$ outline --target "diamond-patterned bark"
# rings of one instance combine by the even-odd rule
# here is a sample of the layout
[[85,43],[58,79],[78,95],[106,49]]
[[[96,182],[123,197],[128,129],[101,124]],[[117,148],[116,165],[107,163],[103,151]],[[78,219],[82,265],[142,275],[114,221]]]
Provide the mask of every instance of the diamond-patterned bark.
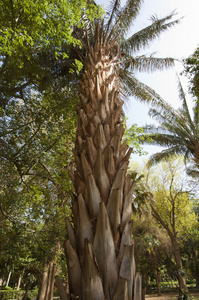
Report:
[[[118,58],[116,52],[117,48],[114,41],[108,42],[111,38],[106,39],[102,28],[96,25],[95,37],[95,45],[91,47],[88,38],[85,46],[87,50],[87,59],[84,66],[85,67],[79,90],[81,105],[79,109],[79,116],[75,151],[76,167],[75,174],[71,176],[75,185],[76,195],[73,195],[73,227],[67,221],[68,233],[68,240],[66,244],[66,249],[68,261],[70,297],[84,300],[95,299],[133,299],[136,292],[136,299],[140,299],[141,281],[139,275],[135,273],[135,269],[133,241],[131,235],[132,231],[131,214],[131,203],[135,183],[130,183],[130,177],[127,173],[128,163],[131,151],[122,139],[124,131],[121,115],[123,102],[120,96],[120,84],[117,75],[117,68]],[[133,286],[136,278],[136,290]]]

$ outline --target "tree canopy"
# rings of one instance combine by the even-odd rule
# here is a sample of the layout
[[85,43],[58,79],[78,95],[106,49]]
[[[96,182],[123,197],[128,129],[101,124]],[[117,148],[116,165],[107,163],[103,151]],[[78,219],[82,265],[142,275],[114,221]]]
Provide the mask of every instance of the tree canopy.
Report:
[[61,73],[66,73],[80,67],[77,60],[73,59],[70,52],[69,45],[75,45],[80,44],[78,40],[73,34],[73,27],[84,27],[84,19],[82,16],[93,18],[100,12],[94,3],[82,0],[65,1],[67,0],[49,1],[44,0],[40,1],[30,1],[2,0],[0,6],[0,25],[1,29],[0,44],[0,80],[1,106],[3,109],[11,97],[16,97],[23,98],[28,88],[33,87],[41,92],[52,83],[52,78],[55,79]]

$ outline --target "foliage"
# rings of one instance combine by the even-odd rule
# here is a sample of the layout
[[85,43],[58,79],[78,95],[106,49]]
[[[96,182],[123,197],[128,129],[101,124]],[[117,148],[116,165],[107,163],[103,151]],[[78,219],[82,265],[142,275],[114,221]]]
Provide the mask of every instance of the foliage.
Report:
[[75,131],[75,114],[72,101],[70,104],[70,109],[68,112],[69,106],[64,107],[62,103],[56,107],[53,107],[53,101],[49,102],[51,94],[42,99],[34,97],[26,100],[28,101],[13,101],[7,106],[1,119],[1,155],[0,155],[1,167],[0,174],[1,178],[0,193],[1,201],[1,240],[2,242],[0,247],[1,257],[0,263],[2,272],[1,276],[6,277],[9,271],[15,269],[15,274],[20,274],[23,270],[24,278],[24,282],[30,279],[24,274],[33,273],[36,281],[40,273],[43,262],[50,259],[53,254],[54,248],[58,242],[62,244],[65,238],[65,218],[68,213],[69,207],[69,191],[71,188],[70,181],[67,174],[67,165],[72,162],[72,148]]
[[192,277],[196,279],[196,286],[198,289],[199,283],[199,251],[198,253],[199,245],[199,222],[198,215],[199,217],[198,210],[199,207],[198,198],[195,202],[193,198],[193,212],[195,213],[197,220],[193,227],[185,231],[185,235],[184,236],[183,234],[181,246],[182,244],[182,250],[183,254],[186,258],[185,262],[187,270]]
[[167,148],[151,156],[149,162],[149,166],[159,162],[164,159],[168,159],[169,157],[181,154],[185,156],[185,161],[191,162],[188,171],[190,175],[194,176],[198,176],[198,159],[199,155],[198,151],[199,141],[199,133],[198,129],[199,115],[199,104],[196,102],[193,106],[193,117],[189,110],[186,98],[180,82],[179,80],[179,96],[182,102],[182,106],[178,109],[175,109],[165,101],[159,97],[159,101],[156,106],[155,106],[149,110],[149,114],[158,121],[160,125],[158,127],[154,125],[149,125],[144,127],[144,134],[139,136],[140,143],[148,143],[165,147]]
[[192,55],[187,58],[183,60],[184,66],[184,73],[188,76],[189,80],[189,88],[191,93],[195,96],[198,101],[199,97],[199,48],[197,48]]
[[165,224],[165,230],[167,227],[169,232],[170,231],[175,235],[179,236],[189,229],[196,225],[196,219],[195,215],[192,210],[193,205],[191,201],[190,194],[191,188],[189,192],[188,187],[185,185],[186,179],[185,173],[183,176],[183,168],[182,157],[180,157],[175,160],[171,159],[161,163],[158,167],[152,168],[149,172],[147,185],[151,188],[150,189],[154,196],[154,201],[151,203],[160,219],[157,218],[161,225]]
[[134,154],[145,155],[148,153],[144,151],[140,144],[139,139],[139,135],[143,134],[143,129],[142,127],[138,127],[137,124],[135,124],[131,126],[129,130],[128,128],[125,133],[124,138],[127,138],[128,140],[128,145],[132,147],[133,147],[133,152]]
[[154,276],[155,276],[154,271],[157,270],[159,277],[162,269],[166,267],[163,273],[161,278],[164,279],[164,274],[169,272],[169,268],[172,266],[168,262],[171,258],[171,244],[168,238],[165,233],[162,229],[158,227],[149,210],[139,218],[137,216],[134,220],[133,236],[135,241],[135,256],[138,270],[142,273],[143,278],[145,278],[147,286]]
[[83,27],[85,23],[81,16],[93,18],[97,16],[100,12],[95,5],[85,0],[78,0],[68,1],[64,0],[52,1],[44,0],[40,1],[8,0],[3,0],[0,5],[0,26],[1,30],[0,41],[0,77],[1,107],[4,108],[8,103],[10,97],[18,97],[23,98],[30,87],[35,89],[41,91],[51,86],[53,81],[62,74],[65,78],[71,69],[79,70],[80,64],[75,58],[69,56],[71,55],[69,45],[76,46],[80,42],[73,36],[73,27]]
[[[151,254],[155,253],[154,240],[160,241],[161,247],[164,243],[159,234],[162,230],[170,241],[172,256],[167,254],[164,250],[164,257],[163,264],[167,267],[167,271],[171,278],[177,277],[180,285],[180,289],[186,289],[186,284],[184,285],[183,281],[184,273],[183,269],[186,265],[186,254],[182,250],[187,242],[185,242],[188,232],[193,232],[198,223],[197,222],[197,218],[194,211],[192,188],[187,181],[187,176],[184,170],[183,157],[178,157],[178,158],[166,160],[156,165],[145,171],[145,197],[150,198],[151,213],[154,218],[156,233],[154,236],[149,233],[154,226],[148,225],[149,229],[145,230],[146,234],[146,241]],[[142,235],[141,239],[142,243],[145,240]],[[150,210],[146,211],[149,216]],[[143,179],[143,185],[144,183],[144,177]]]

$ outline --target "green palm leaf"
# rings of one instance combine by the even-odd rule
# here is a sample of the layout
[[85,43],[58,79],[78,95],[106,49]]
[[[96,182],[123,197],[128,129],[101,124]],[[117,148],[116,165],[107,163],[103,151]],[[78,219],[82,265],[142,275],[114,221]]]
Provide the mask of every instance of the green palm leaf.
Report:
[[[152,41],[159,37],[161,33],[167,30],[173,26],[177,24],[179,24],[180,20],[178,18],[178,20],[170,21],[171,20],[175,14],[175,11],[168,16],[159,20],[157,17],[152,17],[152,24],[137,32],[125,40],[120,44],[121,50],[128,54],[132,52],[139,51],[140,49],[148,47]],[[169,21],[171,22],[165,23],[168,21]]]
[[[182,86],[178,79],[179,97],[182,101],[182,105],[179,109],[175,109],[160,97],[157,97],[158,101],[154,101],[153,106],[149,111],[149,115],[153,117],[161,125],[157,126],[153,125],[149,125],[144,127],[144,134],[140,136],[140,143],[149,143],[155,145],[166,147],[166,149],[151,156],[149,162],[149,166],[159,162],[163,159],[166,159],[170,156],[177,155],[181,154],[184,155],[186,161],[190,161],[191,158],[194,163],[192,166],[197,169],[199,168],[199,141],[198,118],[198,103],[196,102],[193,107],[193,113],[194,117],[192,118]],[[190,169],[188,174],[191,174]]]

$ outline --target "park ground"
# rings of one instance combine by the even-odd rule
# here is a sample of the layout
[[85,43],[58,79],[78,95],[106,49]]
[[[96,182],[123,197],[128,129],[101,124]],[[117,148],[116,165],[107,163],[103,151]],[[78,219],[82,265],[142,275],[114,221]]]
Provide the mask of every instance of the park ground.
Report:
[[[159,296],[155,293],[146,294],[145,299],[148,300],[177,300],[178,298],[178,292],[162,292],[162,294],[163,295]],[[199,290],[195,291],[190,291],[190,293],[193,297],[192,300],[199,300]]]

